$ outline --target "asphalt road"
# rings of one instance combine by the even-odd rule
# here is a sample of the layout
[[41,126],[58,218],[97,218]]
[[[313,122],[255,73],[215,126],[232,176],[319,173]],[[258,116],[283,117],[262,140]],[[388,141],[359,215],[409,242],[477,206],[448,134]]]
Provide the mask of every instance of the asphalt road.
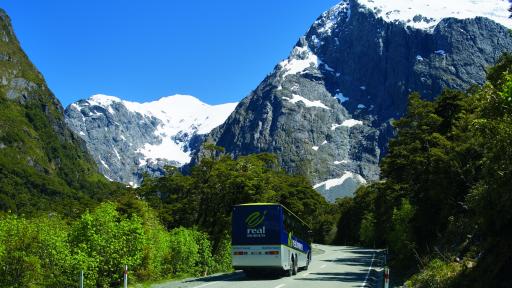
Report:
[[313,288],[348,287],[376,287],[377,278],[381,271],[381,259],[382,253],[376,250],[364,249],[355,247],[318,245],[314,244],[314,249],[318,252],[313,254],[313,259],[307,271],[301,271],[296,275],[292,277],[276,276],[263,276],[255,279],[246,277],[244,273],[240,271],[228,274],[217,275],[212,277],[203,278],[187,279],[180,281],[164,283],[150,286],[156,288],[201,288],[203,287],[214,288],[294,288],[309,287]]

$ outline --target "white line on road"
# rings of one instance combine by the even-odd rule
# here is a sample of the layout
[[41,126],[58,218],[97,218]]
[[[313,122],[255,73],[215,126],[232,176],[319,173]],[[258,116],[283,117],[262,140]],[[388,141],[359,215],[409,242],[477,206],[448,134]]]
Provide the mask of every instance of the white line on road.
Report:
[[320,267],[321,269],[326,267],[326,264],[325,264]]
[[308,272],[304,274],[303,277],[305,277],[309,275],[311,273]]
[[197,286],[191,287],[194,288],[198,288],[207,286],[213,284],[217,283],[222,281],[229,280],[233,279],[238,278],[241,276],[239,275],[234,275],[236,276],[229,277],[224,279],[220,281],[207,282],[207,283]]
[[281,284],[275,287],[273,288],[281,288],[287,285],[285,284]]
[[366,284],[372,268],[375,256],[375,252],[372,257],[371,264],[368,270],[367,274],[363,283],[361,286],[362,287],[366,287]]

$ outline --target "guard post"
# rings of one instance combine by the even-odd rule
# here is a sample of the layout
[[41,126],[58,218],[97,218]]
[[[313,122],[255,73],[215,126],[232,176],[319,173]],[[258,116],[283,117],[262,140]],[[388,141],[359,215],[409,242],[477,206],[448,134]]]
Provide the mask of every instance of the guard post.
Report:
[[128,288],[128,269],[127,265],[125,265],[124,274],[124,288]]

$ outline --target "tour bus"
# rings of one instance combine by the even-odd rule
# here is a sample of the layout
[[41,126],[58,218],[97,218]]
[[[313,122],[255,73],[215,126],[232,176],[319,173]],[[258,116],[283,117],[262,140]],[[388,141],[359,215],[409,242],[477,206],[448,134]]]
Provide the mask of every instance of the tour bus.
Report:
[[232,264],[235,270],[243,270],[248,277],[264,271],[286,271],[289,276],[295,275],[299,269],[307,270],[311,259],[310,227],[281,204],[273,203],[251,203],[251,204],[234,205],[232,216]]

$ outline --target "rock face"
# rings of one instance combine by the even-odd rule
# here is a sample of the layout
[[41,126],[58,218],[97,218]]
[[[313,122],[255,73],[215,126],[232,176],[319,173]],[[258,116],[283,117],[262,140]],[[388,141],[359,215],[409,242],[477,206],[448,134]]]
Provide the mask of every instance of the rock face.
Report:
[[[208,134],[207,141],[223,147],[234,156],[258,152],[268,152],[277,154],[281,163],[289,172],[307,175],[316,188],[331,201],[343,195],[350,195],[361,183],[378,180],[379,176],[378,163],[393,132],[390,122],[403,115],[406,109],[408,95],[414,91],[420,92],[425,99],[432,99],[445,88],[466,89],[474,84],[482,84],[485,79],[485,69],[493,64],[504,51],[512,51],[512,37],[505,25],[512,28],[512,22],[508,17],[508,2],[499,0],[477,2],[468,0],[457,1],[456,5],[437,0],[425,1],[350,0],[342,2],[320,16],[305,35],[298,41],[288,58],[277,65],[255,90],[242,101],[225,123]],[[200,151],[193,161],[201,157]]]
[[182,166],[190,161],[190,153],[196,150],[202,141],[202,135],[208,133],[215,127],[221,124],[235,108],[236,103],[211,106],[201,102],[192,96],[178,95],[162,98],[157,101],[146,103],[140,103],[124,101],[116,97],[101,95],[96,95],[86,100],[80,100],[68,106],[65,111],[66,121],[70,128],[85,141],[88,149],[98,164],[100,172],[112,180],[136,186],[142,179],[142,175],[146,172],[154,176],[159,176],[163,174],[165,165]]

